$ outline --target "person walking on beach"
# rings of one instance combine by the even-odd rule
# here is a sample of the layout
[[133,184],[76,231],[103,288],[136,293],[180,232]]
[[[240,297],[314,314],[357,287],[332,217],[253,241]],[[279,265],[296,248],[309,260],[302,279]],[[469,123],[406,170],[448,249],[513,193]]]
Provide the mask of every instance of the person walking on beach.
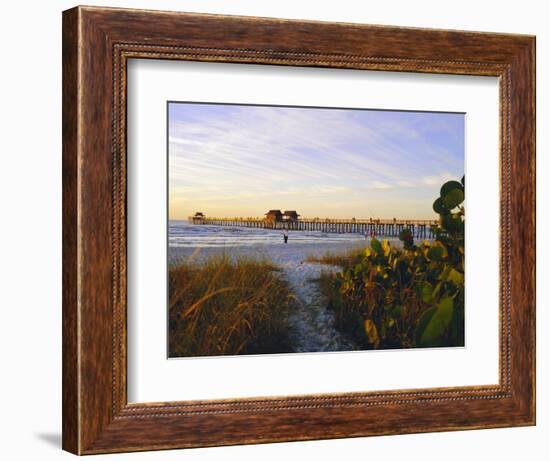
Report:
[[286,228],[283,233],[284,242],[285,244],[288,243],[288,231]]

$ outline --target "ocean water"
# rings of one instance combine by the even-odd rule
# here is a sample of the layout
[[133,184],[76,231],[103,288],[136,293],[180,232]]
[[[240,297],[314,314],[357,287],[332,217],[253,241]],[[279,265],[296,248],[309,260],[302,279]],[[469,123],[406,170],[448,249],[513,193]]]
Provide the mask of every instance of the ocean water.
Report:
[[[178,221],[170,220],[168,230],[169,246],[181,248],[212,247],[243,247],[257,245],[267,245],[281,242],[283,238],[283,230],[264,229],[207,225],[193,225],[185,221]],[[307,231],[289,231],[289,243],[323,243],[327,244],[334,243],[359,243],[365,240],[363,235],[348,233],[344,234]]]

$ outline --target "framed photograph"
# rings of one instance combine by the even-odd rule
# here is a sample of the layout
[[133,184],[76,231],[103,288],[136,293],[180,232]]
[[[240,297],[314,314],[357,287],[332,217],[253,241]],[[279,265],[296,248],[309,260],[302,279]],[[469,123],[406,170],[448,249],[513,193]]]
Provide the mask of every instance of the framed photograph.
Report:
[[76,454],[86,454],[531,425],[535,424],[535,37],[529,36],[88,7],[77,7],[63,13],[63,449]]

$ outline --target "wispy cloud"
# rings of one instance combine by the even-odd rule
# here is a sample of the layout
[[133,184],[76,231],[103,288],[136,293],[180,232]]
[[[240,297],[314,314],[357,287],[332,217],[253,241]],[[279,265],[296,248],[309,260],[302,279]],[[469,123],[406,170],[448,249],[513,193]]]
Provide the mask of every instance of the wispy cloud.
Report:
[[432,217],[431,204],[443,180],[460,177],[464,170],[464,116],[457,114],[444,114],[354,110],[319,109],[171,103],[169,110],[169,151],[170,217],[182,218],[199,209],[211,215],[260,215],[270,208],[297,209],[304,215],[319,216],[373,216]]
[[447,172],[437,175],[427,176],[423,177],[422,180],[423,184],[430,186],[440,186],[445,182],[454,179],[458,179],[457,177],[448,172]]

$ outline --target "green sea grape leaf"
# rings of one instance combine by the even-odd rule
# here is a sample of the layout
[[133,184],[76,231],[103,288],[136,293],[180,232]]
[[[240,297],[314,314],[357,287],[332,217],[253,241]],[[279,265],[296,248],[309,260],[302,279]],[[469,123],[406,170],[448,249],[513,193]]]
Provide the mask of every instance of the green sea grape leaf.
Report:
[[422,346],[422,338],[425,331],[428,325],[437,311],[437,307],[432,307],[424,312],[420,318],[417,326],[415,332],[415,339],[417,346]]
[[417,328],[417,345],[424,346],[436,346],[441,344],[444,335],[447,330],[453,314],[453,300],[450,296],[442,299],[436,307],[430,309],[424,313],[419,321],[419,324]]
[[433,289],[432,285],[428,282],[421,282],[421,283],[418,290],[422,300],[426,303],[428,303],[431,301],[433,294]]
[[447,277],[448,279],[458,285],[461,285],[464,281],[464,275],[452,267]]
[[463,186],[460,182],[453,180],[447,182],[441,187],[440,194],[441,197],[445,197],[451,190],[459,189],[459,190],[463,191]]
[[446,195],[442,196],[443,203],[445,207],[451,210],[456,207],[464,201],[464,193],[462,189],[456,189],[458,188],[450,190]]
[[440,197],[435,200],[433,204],[433,210],[438,214],[447,214],[449,211],[446,207],[444,203],[442,198]]
[[443,247],[439,246],[433,246],[428,250],[427,255],[430,260],[435,261],[440,261],[445,255],[445,250]]
[[370,244],[372,250],[378,254],[380,254],[382,250],[382,245],[379,240],[375,239],[377,238],[372,238]]

